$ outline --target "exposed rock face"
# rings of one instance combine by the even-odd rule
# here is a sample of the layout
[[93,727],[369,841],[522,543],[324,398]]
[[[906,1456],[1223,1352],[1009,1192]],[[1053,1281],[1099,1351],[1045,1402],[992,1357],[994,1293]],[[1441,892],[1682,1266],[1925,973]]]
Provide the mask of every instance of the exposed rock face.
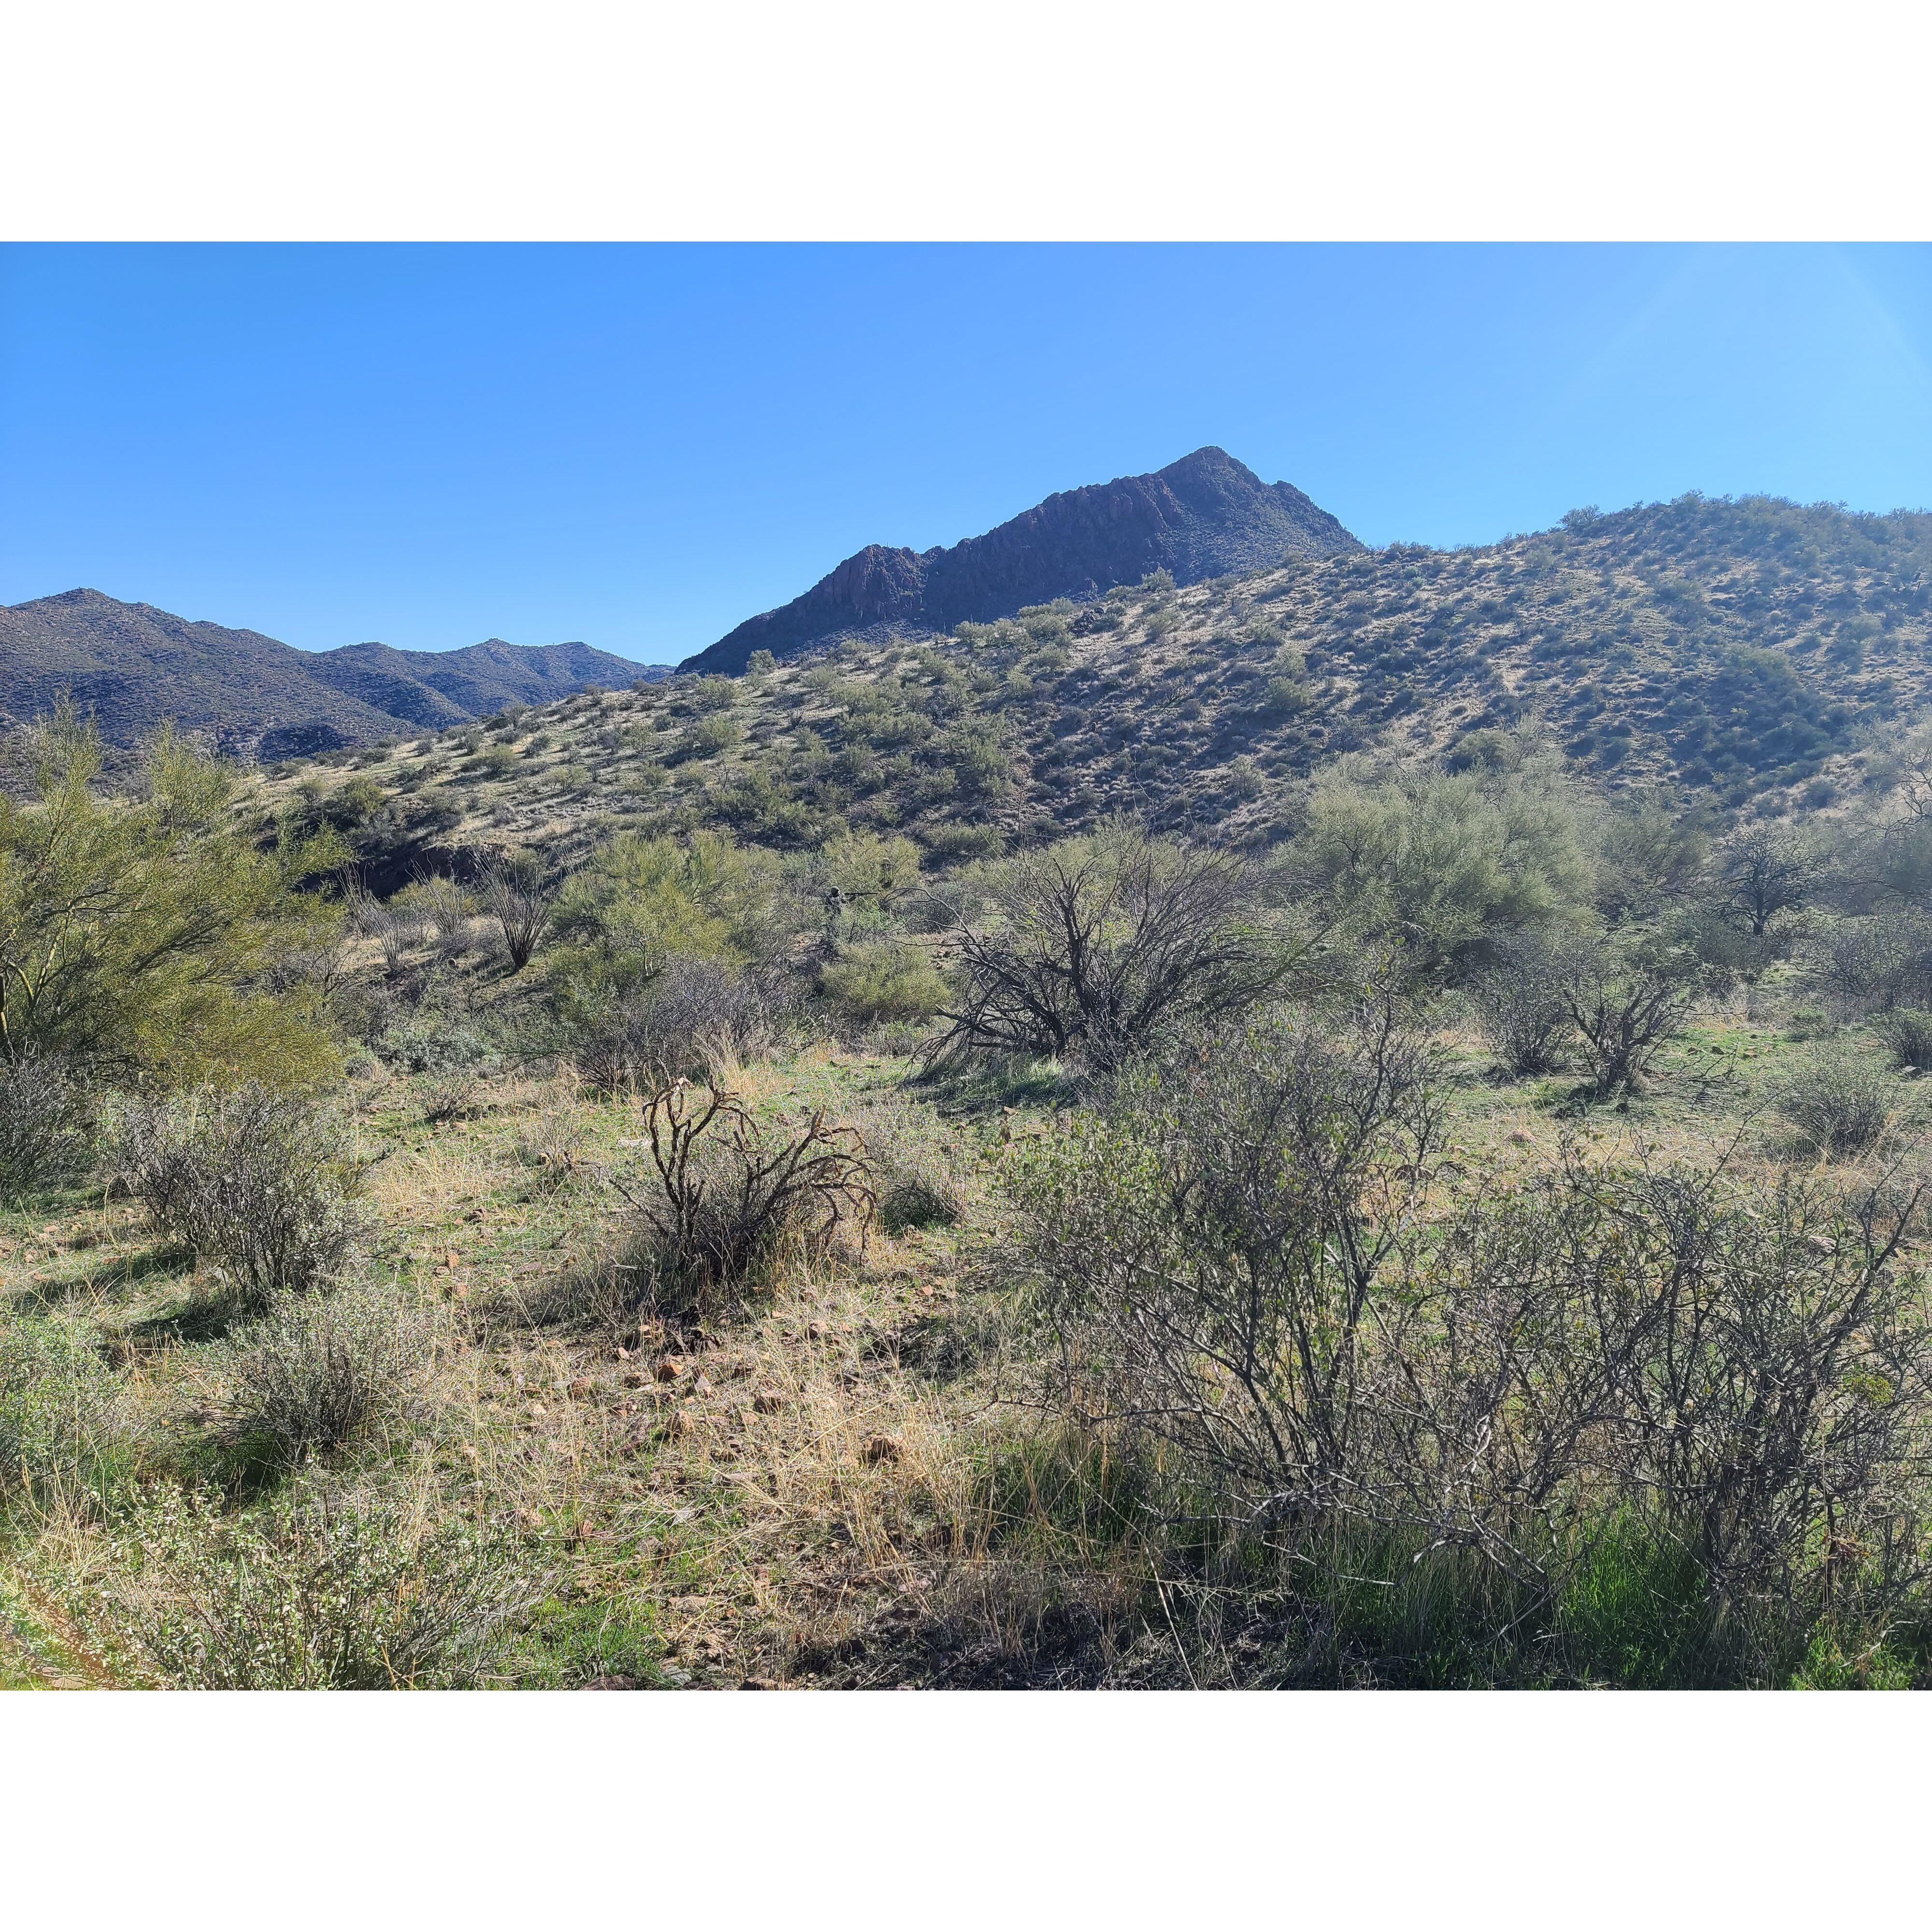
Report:
[[793,603],[748,620],[679,668],[737,673],[760,647],[781,656],[845,636],[899,628],[909,632],[944,632],[964,621],[987,621],[1059,596],[1085,598],[1164,567],[1181,584],[1276,563],[1285,554],[1323,555],[1360,546],[1337,520],[1286,482],[1268,485],[1224,451],[1208,446],[1159,471],[1058,494],[982,536],[922,553],[872,544],[856,554]]

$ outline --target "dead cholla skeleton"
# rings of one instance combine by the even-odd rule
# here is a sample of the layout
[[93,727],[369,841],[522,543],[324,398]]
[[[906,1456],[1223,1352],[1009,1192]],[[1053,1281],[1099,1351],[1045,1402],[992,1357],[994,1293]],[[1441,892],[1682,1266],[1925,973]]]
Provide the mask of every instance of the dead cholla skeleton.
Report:
[[877,1204],[861,1137],[854,1129],[829,1125],[821,1108],[798,1131],[767,1134],[738,1098],[726,1090],[696,1088],[681,1079],[657,1088],[644,1102],[643,1114],[655,1183],[640,1195],[619,1184],[652,1233],[660,1262],[700,1291],[736,1289],[789,1237],[822,1246],[842,1227],[855,1227],[862,1238],[876,1215]]

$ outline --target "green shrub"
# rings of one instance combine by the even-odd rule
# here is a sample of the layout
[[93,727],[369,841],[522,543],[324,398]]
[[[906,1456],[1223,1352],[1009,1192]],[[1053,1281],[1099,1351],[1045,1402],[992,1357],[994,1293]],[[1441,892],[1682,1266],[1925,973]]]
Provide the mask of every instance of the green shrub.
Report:
[[166,1486],[133,1509],[115,1527],[114,1567],[97,1598],[76,1612],[103,1640],[152,1680],[173,1688],[231,1690],[377,1689],[468,1686],[488,1681],[494,1656],[512,1626],[545,1594],[549,1581],[507,1525],[419,1512],[409,1497],[310,1483],[290,1487],[254,1508],[228,1516],[214,1492]]
[[348,854],[338,836],[286,826],[278,844],[266,850],[235,808],[235,774],[164,732],[144,752],[139,785],[108,794],[100,786],[104,754],[95,734],[63,706],[51,721],[19,735],[15,745],[32,796],[0,794],[0,1027],[11,1060],[29,1052],[70,1054],[170,1082],[268,1073],[288,1081],[319,1077],[332,1057],[319,999],[304,992],[268,990],[268,970],[284,952],[310,944],[331,915],[296,890],[298,881],[341,863]]
[[790,934],[778,865],[770,854],[739,847],[727,834],[700,831],[686,839],[626,832],[602,846],[566,880],[555,902],[554,942],[546,977],[558,1001],[634,995],[650,985],[672,958],[698,956],[738,963],[777,952]]
[[286,1467],[296,1466],[312,1454],[339,1449],[378,1423],[404,1422],[417,1414],[434,1343],[434,1328],[426,1310],[400,1302],[394,1290],[366,1285],[278,1311],[230,1344],[223,1370],[222,1438],[255,1461]]
[[923,948],[902,942],[888,942],[854,950],[820,968],[818,986],[822,996],[841,1017],[858,1024],[928,1019],[941,1009],[947,997],[946,983]]
[[736,681],[728,676],[706,674],[686,684],[681,680],[674,688],[675,694],[700,713],[712,713],[730,710],[736,704],[740,694]]
[[1548,920],[1586,899],[1592,878],[1582,840],[1577,787],[1557,754],[1517,748],[1514,768],[1479,766],[1452,772],[1430,764],[1382,764],[1354,753],[1330,765],[1315,782],[1306,822],[1286,860],[1296,884],[1324,896],[1342,928],[1384,946],[1399,946],[1415,973],[1434,974],[1454,965],[1496,932]]
[[420,1009],[401,1024],[386,1028],[377,1037],[377,1051],[392,1064],[410,1073],[438,1072],[476,1066],[489,1060],[492,1050],[486,1036],[464,1019],[442,1012]]
[[726,713],[717,712],[700,717],[691,728],[686,742],[692,757],[708,758],[736,746],[743,740],[743,728],[736,718]]
[[1306,709],[1311,700],[1306,686],[1298,678],[1279,675],[1268,680],[1262,708],[1268,716],[1279,718],[1292,716]]
[[1893,1084],[1881,1066],[1860,1054],[1833,1051],[1812,1054],[1795,1064],[1774,1088],[1775,1104],[1804,1144],[1829,1159],[1843,1159],[1864,1152],[1877,1141],[1889,1123],[1896,1096]]
[[919,835],[926,848],[935,858],[952,860],[986,858],[1000,852],[1005,842],[998,828],[990,824],[948,821],[930,826],[918,827]]
[[1225,787],[1228,795],[1238,802],[1246,802],[1258,796],[1264,788],[1264,780],[1253,758],[1243,754],[1230,760],[1226,769]]
[[22,1486],[36,1502],[89,1498],[102,1505],[134,1467],[138,1439],[121,1383],[88,1339],[62,1322],[23,1313],[0,1323],[0,1495]]
[[387,802],[382,787],[375,781],[364,776],[350,779],[326,802],[322,811],[328,823],[340,830],[353,830],[367,824],[381,812]]
[[1916,1009],[1898,1009],[1887,1016],[1883,1035],[1898,1065],[1920,1072],[1932,1071],[1932,1014]]
[[197,1252],[214,1258],[237,1311],[263,1313],[284,1296],[302,1294],[328,1284],[343,1273],[364,1228],[350,1200],[357,1178],[341,1128],[311,1103],[251,1084],[230,1094],[194,1094],[172,1101],[137,1102],[124,1119],[118,1158],[123,1172],[158,1225]]
[[889,1234],[917,1227],[956,1226],[966,1218],[969,1204],[962,1149],[931,1111],[891,1099],[873,1103],[856,1118],[878,1196],[879,1225]]

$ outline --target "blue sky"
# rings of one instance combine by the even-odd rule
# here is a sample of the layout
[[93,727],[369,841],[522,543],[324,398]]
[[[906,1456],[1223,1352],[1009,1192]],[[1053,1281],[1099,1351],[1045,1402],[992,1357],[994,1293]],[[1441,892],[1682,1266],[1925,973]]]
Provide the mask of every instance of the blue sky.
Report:
[[1575,505],[1759,490],[1874,510],[1932,506],[1932,249],[1852,248],[1179,246],[0,248],[0,603],[85,586],[318,649],[371,638],[412,649],[577,638],[644,662],[673,661],[803,590],[862,543],[950,544],[1058,490],[1156,466],[1209,442],[1303,488],[1367,542],[1475,542],[1550,524]]

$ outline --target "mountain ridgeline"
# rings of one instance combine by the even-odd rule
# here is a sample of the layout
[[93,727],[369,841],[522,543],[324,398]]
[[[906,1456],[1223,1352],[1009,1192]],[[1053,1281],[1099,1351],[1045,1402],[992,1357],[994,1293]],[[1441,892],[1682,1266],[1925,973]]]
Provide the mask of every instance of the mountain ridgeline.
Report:
[[1276,565],[1286,558],[1330,556],[1360,547],[1336,520],[1288,482],[1268,484],[1222,450],[1209,446],[1158,471],[1057,494],[984,535],[920,553],[872,544],[847,559],[810,590],[783,608],[750,619],[679,668],[736,674],[760,648],[780,658],[851,638],[938,634],[963,623],[1009,617],[1021,608],[1064,598],[1089,602],[1108,588],[1165,568],[1179,585]]
[[186,620],[148,604],[123,603],[93,590],[82,589],[0,609],[0,711],[19,722],[46,713],[64,696],[92,718],[110,747],[132,747],[165,721],[233,758],[269,762],[375,742],[406,733],[460,724],[516,702],[536,705],[595,686],[624,685],[652,673],[643,665],[578,643],[521,647],[496,640],[450,652],[408,652],[370,642],[320,653],[304,652],[257,632]]
[[1932,704],[1932,515],[1864,516],[1769,499],[1684,500],[1602,515],[1580,512],[1556,530],[1464,551],[1354,548],[1178,587],[1156,578],[1082,604],[1058,601],[938,639],[854,638],[736,677],[696,674],[556,703],[382,754],[337,752],[274,782],[310,812],[356,821],[370,875],[403,878],[494,849],[526,848],[564,872],[616,832],[719,832],[779,852],[822,850],[849,832],[910,837],[932,866],[1043,843],[1122,814],[1258,851],[1294,836],[1312,780],[1347,753],[1482,765],[1532,730],[1593,785],[1699,812],[1826,808],[1864,784],[1879,740]]

